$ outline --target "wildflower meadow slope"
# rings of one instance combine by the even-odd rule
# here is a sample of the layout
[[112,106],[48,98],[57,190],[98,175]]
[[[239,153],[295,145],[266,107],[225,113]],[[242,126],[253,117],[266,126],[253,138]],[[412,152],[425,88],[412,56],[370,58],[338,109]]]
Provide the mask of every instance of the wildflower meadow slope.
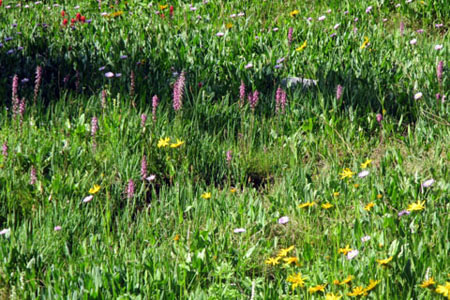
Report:
[[449,7],[445,0],[369,1],[193,1],[22,1],[0,0],[0,252],[0,299],[346,299],[450,299],[449,148],[450,143],[449,94]]

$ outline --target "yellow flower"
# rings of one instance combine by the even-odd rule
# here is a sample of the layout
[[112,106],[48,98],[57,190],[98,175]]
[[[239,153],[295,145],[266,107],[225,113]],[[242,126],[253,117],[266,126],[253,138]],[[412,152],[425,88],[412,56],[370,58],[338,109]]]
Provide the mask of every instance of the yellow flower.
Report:
[[314,287],[310,287],[308,290],[308,292],[312,294],[313,293],[320,292],[318,291],[323,292],[324,292],[324,290],[327,284],[322,284],[324,285],[318,285]]
[[180,235],[178,234],[177,233],[173,239],[174,241],[178,241],[180,239]]
[[371,163],[372,161],[371,159],[367,159],[364,163],[361,164],[361,168],[364,169],[368,167]]
[[294,10],[289,13],[291,17],[295,17],[298,13],[299,15],[299,11],[298,10]]
[[333,196],[336,197],[337,197],[341,194],[338,192],[333,192]]
[[332,293],[328,293],[327,295],[326,293],[325,300],[339,300],[342,296],[335,295]]
[[233,188],[230,189],[231,194],[232,193],[236,193],[237,189],[233,187]]
[[341,254],[347,255],[348,251],[349,252],[353,250],[348,246],[350,245],[346,245],[346,247],[344,248],[340,248],[338,251],[338,253],[343,253]]
[[182,141],[178,139],[177,138],[177,142],[175,143],[173,143],[169,146],[172,148],[177,148],[184,144],[184,141]]
[[286,265],[295,264],[299,265],[298,264],[298,258],[296,257],[287,257],[283,258],[283,260],[284,261]]
[[339,179],[352,178],[355,173],[356,172],[352,172],[349,168],[344,168],[342,172],[338,174],[342,177]]
[[169,146],[170,138],[161,138],[158,142],[157,146],[158,148],[165,147]]
[[436,284],[436,283],[433,278],[434,277],[432,277],[428,279],[423,281],[421,285],[420,283],[420,287],[425,288],[427,288],[435,284]]
[[381,281],[379,280],[374,280],[370,279],[369,285],[366,287],[364,291],[367,292],[368,292],[374,289]]
[[296,51],[299,52],[303,51],[306,47],[307,45],[307,41],[304,41],[304,42],[300,47],[296,48]]
[[227,29],[231,29],[233,26],[233,24],[229,23],[227,23],[226,26]]
[[297,286],[304,287],[304,282],[305,284],[306,277],[302,277],[302,274],[300,273],[296,273],[298,274],[289,275],[287,279],[287,281],[292,283],[292,289],[294,290]]
[[372,210],[370,209],[372,208],[376,205],[372,202],[368,203],[364,208],[364,210],[368,211]]
[[313,206],[317,203],[314,202],[307,202],[303,203],[297,206],[300,208],[312,207]]
[[367,44],[369,44],[369,39],[368,37],[364,37],[364,41],[362,45],[361,44],[360,49],[362,49],[366,48]]
[[295,248],[293,245],[289,247],[284,249],[281,249],[278,254],[278,257],[286,257],[288,253],[294,249]]
[[380,265],[385,266],[389,264],[389,263],[393,258],[393,256],[390,257],[386,259],[377,260],[377,261]]
[[211,197],[211,193],[210,192],[206,192],[202,194],[201,197],[201,198],[206,199],[210,199]]
[[450,282],[447,281],[445,285],[438,285],[435,291],[436,293],[440,294],[449,299],[450,299]]
[[425,205],[424,207],[425,201],[418,201],[417,203],[413,203],[408,205],[407,211],[419,211],[425,209]]
[[383,197],[382,194],[377,194],[376,198],[377,196],[377,199],[381,199]]
[[340,281],[340,285],[344,285],[348,284],[352,281],[353,277],[352,275],[348,275],[348,277],[341,282]]
[[163,10],[167,8],[168,7],[167,3],[166,5],[161,5],[160,3],[159,8],[161,10]]
[[360,296],[364,296],[368,294],[366,292],[363,287],[364,286],[358,286],[360,287],[355,287],[352,291],[351,293],[347,293],[348,296],[356,297]]
[[329,208],[333,207],[333,205],[329,203],[324,203],[326,204],[322,204],[321,207],[325,209],[329,209]]
[[280,261],[281,257],[278,257],[274,258],[267,258],[269,259],[265,260],[265,264],[266,264],[274,266],[278,264],[279,264],[279,259]]
[[352,185],[355,187],[353,188],[357,188],[361,185],[357,184]]
[[89,193],[93,195],[94,194],[98,193],[100,191],[101,187],[100,185],[94,184],[94,185],[90,190],[89,188]]
[[339,285],[340,283],[340,281],[336,279],[333,281],[334,286],[335,285]]

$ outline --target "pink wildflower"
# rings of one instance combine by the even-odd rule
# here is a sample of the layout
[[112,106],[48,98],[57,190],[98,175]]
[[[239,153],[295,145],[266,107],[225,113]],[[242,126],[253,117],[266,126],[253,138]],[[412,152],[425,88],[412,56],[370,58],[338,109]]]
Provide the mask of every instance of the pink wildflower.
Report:
[[183,72],[182,71],[179,77],[175,83],[173,89],[173,107],[175,111],[179,111],[182,107],[182,98],[184,89],[185,81],[185,73]]
[[336,89],[336,99],[338,100],[342,97],[343,91],[343,87],[339,84]]
[[293,28],[291,27],[289,27],[288,32],[288,44],[291,45],[293,36]]
[[141,162],[141,175],[142,179],[145,179],[147,176],[147,163],[146,156],[144,155]]
[[127,194],[127,198],[130,199],[134,197],[134,193],[135,189],[134,182],[132,179],[130,179],[127,185],[126,194]]
[[36,71],[35,79],[34,96],[34,103],[36,103],[37,98],[41,84],[42,80],[42,68],[41,66],[37,66]]
[[437,65],[436,72],[437,70],[437,78],[439,83],[441,83],[442,79],[443,69],[443,61],[439,61]]
[[159,103],[159,99],[158,99],[157,95],[154,95],[152,99],[152,118],[155,123],[156,121],[156,113],[157,107]]
[[145,114],[141,114],[141,127],[144,128],[145,128],[145,126],[147,119],[147,115]]
[[34,185],[37,179],[36,172],[36,170],[34,166],[31,167],[30,176],[30,185]]
[[240,92],[240,106],[241,108],[244,104],[245,98],[245,85],[243,81],[241,79]]

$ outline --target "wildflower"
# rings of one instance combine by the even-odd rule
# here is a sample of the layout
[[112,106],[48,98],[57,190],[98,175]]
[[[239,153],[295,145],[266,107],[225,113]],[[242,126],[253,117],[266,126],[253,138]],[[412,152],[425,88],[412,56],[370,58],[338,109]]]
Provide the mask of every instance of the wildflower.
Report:
[[152,99],[152,118],[155,123],[156,121],[156,110],[159,103],[159,99],[158,99],[157,95],[154,95]]
[[236,233],[242,233],[246,231],[244,228],[236,228],[236,230],[235,228],[233,232]]
[[292,11],[288,14],[292,17],[294,17],[299,14],[299,11],[298,10],[294,10]]
[[83,203],[87,203],[91,201],[93,199],[93,195],[90,195],[86,197],[82,200]]
[[417,39],[413,39],[412,40],[411,39],[409,43],[411,44],[409,45],[415,45],[417,43]]
[[145,128],[145,126],[147,119],[147,115],[145,114],[141,114],[141,127],[144,128]]
[[338,100],[342,97],[343,91],[343,87],[339,84],[336,89],[336,99]]
[[146,177],[146,180],[150,182],[156,179],[156,175],[153,174],[148,177]]
[[31,167],[30,176],[30,185],[34,185],[37,179],[36,172],[36,170],[34,166]]
[[296,257],[285,257],[284,259],[283,257],[283,261],[284,261],[286,265],[294,264],[298,264],[298,258]]
[[378,260],[377,258],[376,262],[377,261],[379,265],[383,266],[387,266],[389,263],[393,258],[393,256],[390,257],[386,259],[382,259]]
[[128,182],[126,190],[127,198],[129,199],[133,198],[135,189],[134,181],[131,178]]
[[428,179],[430,180],[426,180],[424,183],[423,182],[421,186],[427,188],[431,186],[436,181],[433,179]]
[[376,117],[377,122],[380,124],[381,127],[381,122],[383,119],[383,115],[381,114],[377,114]]
[[404,215],[409,215],[410,213],[411,212],[407,210],[403,210],[399,212],[398,215],[400,217]]
[[278,257],[286,257],[288,253],[294,249],[295,248],[293,245],[287,248],[281,249],[278,253]]
[[355,249],[356,250],[353,250],[349,252],[348,252],[346,256],[348,260],[350,260],[357,256],[359,253],[359,251]]
[[240,106],[241,108],[244,104],[245,98],[245,85],[243,81],[241,79],[241,83],[239,91],[240,91]]
[[4,142],[2,145],[2,155],[6,158],[8,155],[8,147],[7,142]]
[[285,224],[289,222],[289,218],[288,216],[284,216],[280,218],[279,217],[278,222],[280,224]]
[[310,287],[308,290],[308,292],[312,294],[318,292],[324,292],[325,288],[327,284],[322,284],[324,285],[318,285],[314,287]]
[[100,185],[94,184],[94,185],[90,190],[89,188],[89,192],[92,196],[93,195],[99,192],[101,188],[101,186]]
[[438,285],[435,291],[436,293],[440,294],[449,299],[450,299],[450,283],[448,280],[445,285]]
[[366,292],[368,292],[374,289],[381,281],[379,280],[374,280],[370,279],[369,284],[364,290]]
[[210,199],[211,197],[211,193],[210,192],[206,192],[202,194],[201,197],[201,198],[206,199]]
[[130,96],[133,97],[135,92],[135,75],[134,71],[131,71],[130,76]]
[[232,193],[236,193],[237,189],[233,187],[233,188],[230,189],[231,194]]
[[364,37],[364,41],[363,43],[360,47],[360,49],[365,49],[369,43],[370,41],[368,37],[366,37],[368,36]]
[[110,78],[114,77],[114,73],[110,72],[108,72],[104,74],[106,76],[104,77]]
[[420,199],[417,203],[413,203],[409,204],[408,209],[407,207],[407,211],[420,211],[424,209],[425,209],[425,205],[424,207],[425,201],[422,201],[421,203]]
[[144,154],[141,161],[141,169],[140,174],[141,172],[141,178],[144,179],[147,177],[147,162],[146,157]]
[[338,192],[333,192],[333,196],[336,197],[337,197],[341,194]]
[[340,26],[340,24],[334,24],[336,25],[332,28],[335,30],[337,30]]
[[312,207],[312,205],[313,207],[316,203],[312,201],[310,202],[306,202],[299,205],[297,206],[300,208]]
[[344,285],[348,284],[352,281],[353,277],[352,275],[348,275],[347,278],[340,282],[339,285]]
[[304,42],[300,47],[296,48],[296,51],[299,52],[303,51],[307,46],[307,41],[305,40]]
[[439,44],[435,45],[434,49],[437,51],[441,50],[443,47],[443,45],[442,44]]
[[174,241],[178,241],[180,239],[180,235],[178,234],[176,234],[173,239]]
[[298,274],[289,275],[287,279],[288,282],[292,283],[292,290],[293,290],[297,287],[304,287],[305,280],[307,279],[306,277],[302,277],[302,274],[300,273],[296,273]]
[[226,26],[227,29],[231,29],[233,26],[233,24],[231,23],[227,23]]
[[343,296],[339,296],[332,293],[329,293],[325,295],[325,300],[338,300]]
[[219,32],[215,34],[217,35],[216,36],[220,37],[224,36],[224,33],[223,32]]
[[358,172],[358,177],[361,178],[363,178],[369,175],[370,172],[366,170],[363,171],[362,170],[359,174]]
[[372,238],[369,236],[365,236],[361,238],[361,240],[363,243],[368,241]]
[[169,146],[170,138],[160,138],[160,140],[158,142],[157,146],[158,148],[165,147]]
[[321,207],[324,209],[328,209],[332,207],[333,207],[333,205],[329,203],[324,203],[326,204],[322,204]]
[[326,16],[322,15],[324,16],[320,16],[318,19],[318,21],[322,21],[326,19]]
[[364,210],[369,211],[376,205],[372,202],[368,203],[364,208]]
[[364,286],[361,286],[353,288],[352,292],[346,294],[349,296],[356,297],[363,296],[367,295],[367,294],[364,288],[362,287]]
[[404,29],[405,25],[404,25],[403,21],[401,21],[399,27],[400,31],[400,35],[403,35],[404,33]]
[[253,112],[258,103],[259,99],[259,93],[256,89],[253,93],[249,93],[248,97],[249,105],[250,103],[250,108],[251,108]]
[[41,66],[37,66],[35,75],[35,79],[34,96],[34,103],[36,103],[36,101],[39,91],[42,79],[42,68]]
[[433,278],[434,277],[430,277],[429,279],[423,281],[420,285],[421,288],[429,288],[431,286],[436,284],[436,283]]
[[333,282],[334,285],[339,285],[340,284],[339,280],[335,279]]
[[10,228],[4,228],[6,229],[2,229],[0,232],[0,235],[6,235],[10,234]]
[[342,172],[338,174],[342,177],[339,179],[351,178],[356,173],[352,172],[349,168],[344,168]]
[[280,111],[280,107],[283,112],[284,112],[284,108],[286,103],[286,92],[282,89],[279,86],[278,89],[276,91],[276,105],[275,109],[277,113],[278,112]]
[[159,4],[159,9],[162,10],[166,9],[168,7],[167,3],[166,5],[163,5]]
[[350,248],[348,244],[344,247],[346,248],[339,248],[338,253],[345,255],[347,255],[350,251],[354,250]]
[[12,108],[13,118],[15,118],[15,117],[18,112],[19,101],[18,94],[19,79],[18,75],[14,75],[12,85],[12,102],[13,106]]
[[229,149],[226,153],[226,159],[228,166],[231,162],[232,158],[232,151],[230,150]]
[[243,67],[246,69],[248,69],[253,67],[253,64],[251,63],[249,63]]
[[280,261],[281,257],[277,257],[275,258],[269,258],[265,260],[265,264],[271,265],[274,266],[278,264],[279,264],[279,259]]
[[59,231],[63,228],[62,227],[58,225],[59,226],[55,226],[54,229],[54,231]]
[[288,32],[288,44],[291,45],[293,36],[293,27],[289,27]]
[[372,162],[372,161],[371,159],[367,159],[364,163],[361,164],[361,168],[364,169],[368,167]]
[[443,61],[439,61],[436,68],[436,72],[438,81],[440,84],[442,80],[443,68]]
[[379,199],[381,199],[383,197],[382,194],[377,194],[376,198]]
[[101,97],[101,105],[104,110],[106,107],[106,98],[107,94],[106,90],[102,90]]
[[417,100],[421,99],[423,95],[421,92],[419,92],[414,95],[414,99]]
[[372,6],[369,6],[367,7],[365,12],[368,13],[370,13],[372,9]]
[[170,146],[170,148],[177,148],[183,145],[185,142],[178,139],[177,138],[177,142],[176,143],[172,143]]
[[182,100],[185,83],[185,73],[183,72],[182,71],[179,77],[175,83],[173,89],[173,107],[175,111],[179,111],[182,107]]

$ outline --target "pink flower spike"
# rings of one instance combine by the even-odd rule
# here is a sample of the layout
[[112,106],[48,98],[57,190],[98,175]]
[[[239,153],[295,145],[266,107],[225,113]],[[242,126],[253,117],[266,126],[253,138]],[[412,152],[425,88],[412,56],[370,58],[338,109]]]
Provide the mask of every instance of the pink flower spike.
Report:
[[82,200],[83,203],[87,203],[91,201],[93,199],[93,195],[90,195],[86,197]]

